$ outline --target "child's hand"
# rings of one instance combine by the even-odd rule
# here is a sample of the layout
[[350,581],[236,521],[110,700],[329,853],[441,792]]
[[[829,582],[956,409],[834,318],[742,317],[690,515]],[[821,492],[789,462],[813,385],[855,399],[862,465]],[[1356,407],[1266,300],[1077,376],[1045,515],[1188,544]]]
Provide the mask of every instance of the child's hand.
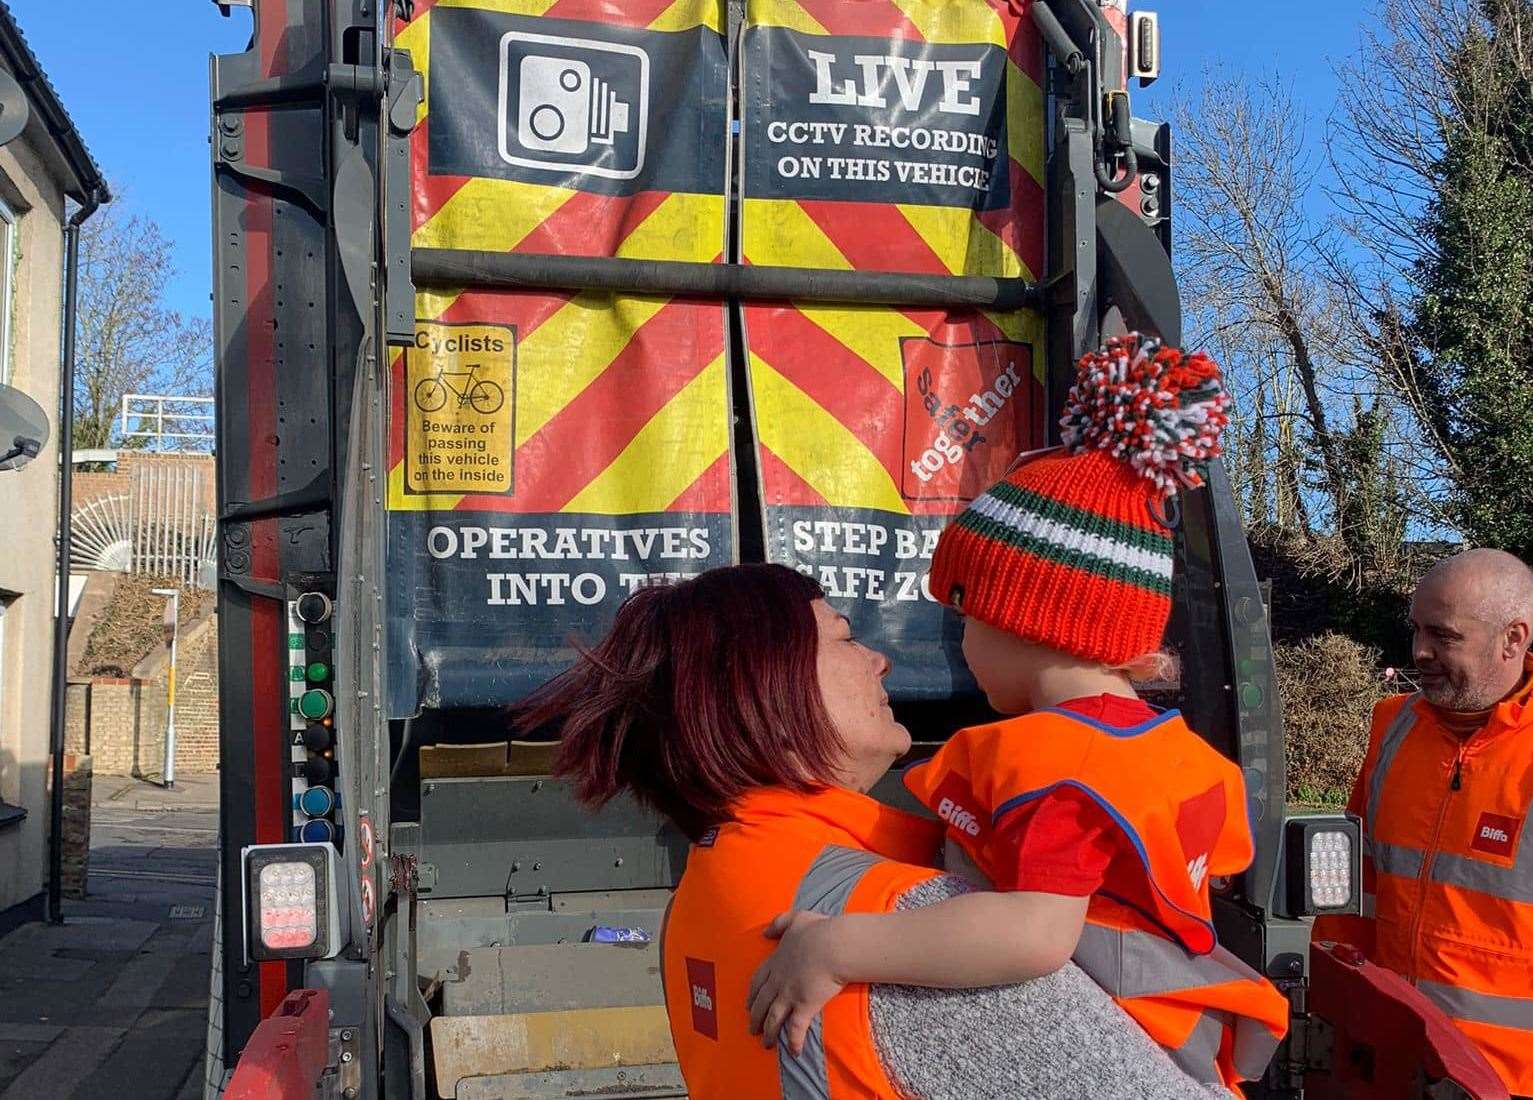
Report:
[[829,947],[830,922],[822,915],[806,911],[794,911],[779,915],[765,928],[764,935],[781,943],[754,973],[748,996],[751,1034],[762,1034],[763,1045],[770,1050],[781,1036],[793,1056],[801,1054],[810,1025],[823,1007],[846,984],[832,970]]

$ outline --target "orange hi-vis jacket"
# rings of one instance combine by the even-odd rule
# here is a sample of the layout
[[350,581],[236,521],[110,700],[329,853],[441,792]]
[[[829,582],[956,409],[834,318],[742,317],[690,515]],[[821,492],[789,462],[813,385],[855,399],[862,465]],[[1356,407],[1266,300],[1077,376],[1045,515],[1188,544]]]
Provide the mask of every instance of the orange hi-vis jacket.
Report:
[[1494,709],[1485,726],[1466,740],[1444,727],[1433,707],[1418,695],[1392,697],[1376,705],[1367,754],[1349,807],[1364,821],[1363,917],[1319,918],[1314,926],[1314,939],[1351,942],[1378,964],[1400,973],[1432,1000],[1474,1041],[1514,1094],[1533,1094],[1533,838],[1527,824],[1533,802],[1533,682],[1531,678],[1517,694]]
[[896,1099],[899,1095],[880,1063],[870,1031],[868,985],[850,984],[828,1002],[812,1026],[802,1054],[795,1059],[783,1044],[769,1051],[750,1033],[747,1001],[750,979],[775,945],[762,932],[775,916],[789,910],[808,910],[827,915],[891,912],[900,896],[940,873],[931,867],[943,837],[940,824],[889,808],[863,795],[836,787],[809,795],[771,787],[750,792],[733,808],[734,820],[713,830],[693,847],[663,930],[662,954],[667,1010],[678,1059],[691,1100],[780,1100],[784,1097]]
[[1232,1087],[1240,1080],[1260,1077],[1287,1028],[1288,1002],[1270,983],[1218,945],[1211,919],[1208,877],[1235,874],[1248,866],[1254,854],[1240,770],[1199,738],[1173,710],[1128,731],[1102,725],[1067,710],[1043,710],[1018,718],[959,731],[930,761],[907,772],[906,785],[948,823],[951,834],[992,881],[1005,881],[1007,815],[1061,787],[1073,787],[1096,801],[1121,830],[1125,853],[1110,863],[1102,889],[1092,897],[1075,959],[1193,1078]]

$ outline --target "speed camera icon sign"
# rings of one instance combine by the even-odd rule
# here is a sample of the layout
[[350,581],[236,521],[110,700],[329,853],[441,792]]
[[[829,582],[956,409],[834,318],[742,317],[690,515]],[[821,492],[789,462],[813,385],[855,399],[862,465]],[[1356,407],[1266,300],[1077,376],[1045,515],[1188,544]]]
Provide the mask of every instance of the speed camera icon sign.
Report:
[[643,168],[648,125],[649,57],[640,47],[588,39],[511,31],[501,37],[498,121],[500,156],[508,165],[623,180],[637,177]]

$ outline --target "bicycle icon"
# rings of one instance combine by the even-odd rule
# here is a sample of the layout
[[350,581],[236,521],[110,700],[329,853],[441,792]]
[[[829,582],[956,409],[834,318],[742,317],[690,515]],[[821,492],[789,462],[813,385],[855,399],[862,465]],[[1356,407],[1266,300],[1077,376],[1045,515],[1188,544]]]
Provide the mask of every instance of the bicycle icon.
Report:
[[502,387],[492,381],[474,377],[483,364],[469,364],[468,370],[449,371],[439,365],[434,376],[420,380],[413,390],[414,404],[418,410],[428,413],[436,412],[445,407],[451,394],[456,396],[458,408],[467,405],[482,415],[491,415],[503,407],[505,395]]

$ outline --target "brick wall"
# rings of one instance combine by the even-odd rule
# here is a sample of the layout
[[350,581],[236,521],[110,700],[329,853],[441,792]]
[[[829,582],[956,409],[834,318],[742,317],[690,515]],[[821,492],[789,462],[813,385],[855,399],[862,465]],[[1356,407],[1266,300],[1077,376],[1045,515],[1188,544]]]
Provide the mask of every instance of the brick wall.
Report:
[[141,468],[180,468],[195,469],[201,472],[200,485],[203,509],[211,514],[216,508],[215,472],[212,456],[206,454],[146,453],[123,450],[119,454],[115,470],[100,472],[76,472],[72,478],[74,508],[79,508],[107,496],[131,494],[135,483],[136,471]]
[[68,753],[64,759],[64,796],[62,812],[62,863],[61,890],[65,897],[77,899],[86,897],[90,842],[91,816],[91,791],[93,764],[91,756]]
[[87,680],[71,680],[66,686],[66,723],[65,752],[71,754],[87,754],[89,750],[89,721],[88,710],[92,685]]
[[[209,772],[217,770],[219,759],[218,633],[216,615],[184,634],[178,655],[176,768],[180,772]],[[155,680],[157,697],[163,700],[166,671],[162,669]]]
[[[99,677],[70,684],[66,733],[71,751],[89,751],[97,774],[160,776],[164,769],[164,746],[167,700],[168,648],[149,655],[128,678]],[[176,730],[176,773],[210,773],[218,768],[217,618],[213,615],[184,629],[178,647]]]

